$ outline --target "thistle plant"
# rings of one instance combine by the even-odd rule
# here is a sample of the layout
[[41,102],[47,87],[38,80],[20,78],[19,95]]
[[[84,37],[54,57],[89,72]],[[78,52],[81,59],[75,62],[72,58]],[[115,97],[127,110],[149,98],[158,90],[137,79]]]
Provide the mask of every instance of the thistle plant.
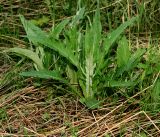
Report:
[[[90,108],[94,108],[98,107],[98,93],[104,92],[106,87],[121,87],[133,86],[135,83],[133,79],[130,80],[126,79],[124,80],[120,78],[124,73],[129,71],[133,69],[145,51],[141,49],[137,50],[132,56],[130,50],[128,46],[128,40],[124,37],[120,38],[120,36],[128,26],[132,25],[137,19],[137,17],[134,17],[122,24],[116,29],[107,35],[107,38],[102,32],[102,28],[100,20],[100,13],[99,9],[97,9],[93,18],[93,22],[86,24],[86,29],[82,30],[83,26],[80,26],[79,22],[83,19],[85,11],[82,7],[71,20],[66,19],[57,25],[51,28],[50,32],[45,32],[41,29],[33,24],[32,22],[28,21],[21,15],[20,18],[26,32],[28,40],[35,46],[34,50],[25,49],[17,48],[12,48],[7,51],[13,52],[27,57],[31,59],[35,65],[36,71],[22,72],[21,75],[25,76],[29,76],[43,78],[50,78],[62,81],[70,85],[80,98],[80,101],[85,104]],[[120,39],[117,51],[116,57],[112,57],[110,53],[112,51],[113,45],[118,39]],[[53,64],[55,57],[60,58],[59,63],[55,64],[60,66],[57,67],[53,67],[50,70],[50,65]],[[113,63],[110,58],[114,58],[116,64],[114,69],[110,69],[109,66]],[[79,88],[75,88],[75,83]]]

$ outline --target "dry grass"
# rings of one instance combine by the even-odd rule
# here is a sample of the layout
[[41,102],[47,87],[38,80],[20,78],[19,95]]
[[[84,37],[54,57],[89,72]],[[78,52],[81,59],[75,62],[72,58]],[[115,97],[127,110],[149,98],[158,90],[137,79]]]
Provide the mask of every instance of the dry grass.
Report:
[[102,108],[100,108],[97,110],[88,110],[75,99],[68,95],[60,97],[47,101],[47,88],[35,88],[32,86],[7,94],[0,96],[0,108],[5,110],[6,114],[5,120],[1,118],[0,131],[0,136],[38,136],[47,137],[54,136],[52,137],[67,136],[72,136],[74,134],[80,137],[84,137],[93,136],[102,137],[108,134],[114,137],[119,136],[131,137],[132,136],[139,136],[143,132],[152,137],[160,136],[160,130],[158,126],[159,122],[156,118],[160,116],[158,113],[156,117],[152,116],[143,111],[140,111],[139,104],[138,106],[139,101],[128,103],[131,98],[127,100],[120,100],[111,104],[108,97],[105,102]]
[[[117,101],[112,102],[110,98],[106,98],[106,100],[102,107],[96,110],[89,110],[79,103],[79,101],[67,94],[67,95],[55,98],[48,101],[48,90],[46,87],[36,88],[30,84],[27,87],[16,90],[10,88],[12,81],[17,81],[20,79],[14,78],[4,87],[0,88],[1,91],[0,96],[0,136],[13,136],[19,137],[24,136],[49,137],[72,136],[76,135],[79,137],[88,137],[93,136],[102,137],[108,134],[112,137],[124,136],[125,137],[136,137],[140,136],[140,133],[145,133],[149,137],[159,137],[160,135],[159,122],[160,115],[159,112],[156,116],[140,110],[139,103],[141,101],[137,100],[133,101],[132,99],[135,98],[140,95],[143,91],[138,93],[132,97],[128,99],[120,99]],[[8,26],[7,31],[9,32],[3,32],[0,36],[0,50],[10,47],[16,46],[20,47],[24,47],[28,44],[23,40],[22,40],[24,33],[18,17],[17,12],[19,9],[24,14],[26,18],[32,19],[38,15],[39,15],[39,9],[41,10],[41,14],[48,15],[48,10],[44,4],[43,0],[34,0],[34,5],[33,3],[25,2],[20,3],[20,1],[16,0],[12,1],[12,7],[8,1],[4,0],[0,0],[4,8],[2,12],[0,12],[0,30],[3,30],[3,26]],[[4,74],[10,71],[13,64],[11,64],[10,60],[6,57],[3,54],[0,58],[0,81],[4,76]],[[13,34],[18,27],[18,35]],[[146,42],[142,42],[142,46],[147,46]],[[57,10],[59,10],[61,5],[59,4]],[[58,89],[52,88],[53,92]],[[65,18],[64,16],[57,19]],[[29,79],[25,80],[26,84]],[[130,101],[132,100],[132,104]]]

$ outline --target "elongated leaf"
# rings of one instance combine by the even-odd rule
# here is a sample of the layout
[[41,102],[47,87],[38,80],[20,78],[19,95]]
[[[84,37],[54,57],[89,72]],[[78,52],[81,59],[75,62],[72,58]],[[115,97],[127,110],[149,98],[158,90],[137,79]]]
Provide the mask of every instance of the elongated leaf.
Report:
[[99,54],[100,56],[98,60],[98,65],[96,70],[96,74],[97,73],[102,69],[104,68],[104,64],[106,64],[106,59],[103,58],[108,54],[109,50],[113,44],[117,39],[124,31],[127,27],[133,24],[138,18],[139,17],[134,17],[129,20],[120,25],[117,29],[108,34],[107,38],[104,39],[104,43],[101,51],[101,54]]
[[43,70],[41,71],[32,71],[24,72],[20,73],[20,75],[30,77],[34,77],[46,79],[50,79],[59,80],[65,82],[66,82],[66,80],[62,78],[60,74],[58,73],[60,72],[54,71]]
[[105,84],[104,87],[128,87],[133,86],[137,83],[136,82],[130,81],[120,81],[110,80],[112,81],[107,81],[109,82]]
[[70,83],[70,84],[77,85],[78,84],[77,73],[77,72],[68,65],[66,68],[67,78],[69,79]]
[[85,8],[80,8],[80,9],[73,18],[71,24],[70,23],[71,27],[72,27],[76,25],[79,21],[81,19],[84,17]]
[[41,29],[30,22],[26,20],[25,19],[23,16],[20,16],[21,22],[22,22],[24,27],[27,34],[27,36],[30,40],[31,41],[35,44],[39,43],[56,51],[62,56],[63,56],[68,60],[75,66],[78,67],[79,65],[77,57],[75,56],[73,52],[70,48],[71,47],[65,47],[65,45],[61,42],[59,42],[55,40],[52,38],[50,38],[48,34],[41,30]]
[[79,55],[79,48],[78,41],[79,35],[82,33],[78,30],[77,29],[76,27],[73,27],[68,30],[65,30],[65,41],[64,42],[68,48],[69,46],[71,50],[74,51],[75,56],[76,55]]
[[18,48],[10,48],[10,49],[6,51],[11,52],[12,52],[16,53],[20,55],[22,55],[32,60],[37,66],[39,70],[43,70],[44,68],[43,64],[42,59],[40,59],[38,55],[34,52],[30,50],[26,49]]
[[122,34],[127,27],[132,25],[138,18],[139,17],[134,17],[129,20],[120,25],[117,29],[110,33],[108,35],[104,42],[105,54],[108,54],[108,51],[109,49],[112,45],[117,39],[120,35],[121,34]]
[[94,95],[93,87],[94,75],[96,67],[97,64],[98,66],[98,60],[101,56],[100,55],[100,47],[101,33],[102,28],[101,26],[100,17],[100,13],[99,9],[98,9],[95,14],[93,21],[93,25],[92,23],[91,26],[87,26],[86,28],[85,39],[85,65],[84,69],[85,75],[85,88],[86,86],[84,93],[85,98],[92,98]]
[[89,54],[86,58],[86,66],[85,67],[86,73],[85,77],[86,76],[85,82],[86,80],[86,86],[85,84],[86,88],[85,93],[84,94],[87,99],[89,97],[90,98],[94,96],[93,89],[93,84],[94,72],[95,66],[93,60],[93,55]]
[[128,62],[126,66],[126,71],[128,71],[136,66],[140,59],[141,59],[142,55],[145,55],[143,54],[147,51],[144,49],[138,49],[130,58],[128,61]]
[[101,36],[102,31],[102,27],[100,17],[100,12],[99,8],[98,8],[95,14],[95,16],[93,20],[93,27],[91,28],[92,30],[92,32],[91,32],[93,36],[93,47],[94,59],[94,63],[96,63],[96,66],[101,65],[99,61],[100,61],[102,56],[103,56],[100,48],[101,41],[102,35]]
[[[38,43],[35,38],[36,36],[38,38],[36,39],[43,39],[44,40],[48,38],[48,36],[45,32],[41,31],[41,29],[40,28],[36,26],[30,21],[25,20],[24,16],[20,15],[20,18],[25,30],[27,34],[27,39],[28,37],[29,41],[33,42],[33,43],[36,47],[38,44]],[[37,36],[37,32],[39,34],[38,37]]]
[[126,64],[127,65],[125,65],[118,69],[120,70],[117,70],[117,74],[116,75],[118,76],[122,74],[126,71],[128,71],[134,68],[137,64],[146,51],[145,49],[138,49],[130,58]]
[[131,54],[129,48],[128,42],[125,36],[119,41],[119,44],[117,50],[117,61],[118,67],[120,67],[127,64],[127,63],[129,59]]
[[101,56],[100,54],[100,50],[101,34],[102,28],[100,20],[100,12],[101,11],[97,10],[94,17],[93,22],[94,23],[90,25],[92,26],[88,26],[88,24],[86,28],[85,41],[85,55],[88,55],[90,53],[94,54],[94,61],[96,60],[97,62],[100,56]]
[[67,24],[68,24],[69,20],[70,19],[66,19],[64,20],[56,26],[52,28],[52,31],[50,35],[57,39],[58,39],[60,34]]

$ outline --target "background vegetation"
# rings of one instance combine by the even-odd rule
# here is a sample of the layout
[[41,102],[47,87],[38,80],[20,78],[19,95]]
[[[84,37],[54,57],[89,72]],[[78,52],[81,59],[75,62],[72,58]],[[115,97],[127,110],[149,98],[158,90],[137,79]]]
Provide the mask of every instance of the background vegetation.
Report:
[[105,0],[101,1],[93,0],[78,0],[74,1],[70,0],[32,0],[10,1],[1,0],[0,3],[0,91],[0,136],[19,136],[23,135],[28,136],[97,136],[139,136],[143,137],[160,135],[159,125],[160,89],[160,82],[159,78],[160,64],[159,31],[160,27],[159,12],[159,1],[141,0]]

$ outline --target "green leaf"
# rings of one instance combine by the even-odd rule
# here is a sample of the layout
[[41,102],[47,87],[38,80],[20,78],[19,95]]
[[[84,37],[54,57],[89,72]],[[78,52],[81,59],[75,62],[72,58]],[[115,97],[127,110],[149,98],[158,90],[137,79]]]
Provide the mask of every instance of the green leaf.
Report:
[[19,54],[17,55],[22,55],[32,60],[37,66],[39,70],[43,70],[44,68],[43,64],[42,59],[40,59],[38,55],[34,52],[30,50],[26,49],[18,48],[11,48],[5,51],[9,52],[13,52]]
[[78,29],[77,31],[77,27],[73,27],[68,30],[67,28],[65,31],[65,36],[64,34],[65,38],[64,43],[65,43],[67,48],[68,46],[72,52],[75,52],[73,53],[77,56],[79,56],[80,52],[79,51],[80,49],[78,41],[79,41],[79,36],[80,38],[81,33]]
[[132,86],[136,84],[136,82],[130,81],[121,81],[109,80],[105,85],[104,83],[104,87],[128,87]]
[[122,34],[127,27],[132,25],[138,18],[137,16],[135,17],[134,17],[120,25],[117,29],[110,33],[108,35],[104,42],[105,54],[108,54],[108,52],[113,43],[115,42],[120,35],[121,34]]
[[83,68],[85,73],[85,91],[83,93],[86,98],[91,97],[91,99],[94,95],[93,88],[94,75],[96,67],[96,64],[97,66],[99,62],[98,61],[101,56],[100,51],[100,46],[101,34],[102,26],[101,28],[100,16],[100,12],[101,11],[97,10],[94,17],[93,22],[93,23],[89,28],[88,26],[86,27],[85,40],[85,67]]
[[62,78],[59,72],[55,71],[41,70],[43,71],[32,71],[24,72],[20,73],[20,75],[30,77],[34,77],[46,79],[52,79],[61,81],[66,82],[66,80]]
[[57,41],[54,39],[49,37],[49,35],[43,31],[41,29],[30,22],[26,20],[25,19],[22,15],[21,17],[20,15],[21,21],[22,22],[24,27],[27,34],[27,38],[28,36],[29,40],[33,42],[33,44],[41,44],[49,48],[54,50],[71,62],[72,64],[78,68],[79,64],[78,61],[78,57],[75,56],[73,51],[69,48],[71,47],[65,47],[65,44],[62,42]]
[[124,65],[120,68],[117,70],[117,75],[116,73],[117,77],[122,74],[126,71],[130,71],[132,69],[136,66],[137,66],[138,63],[142,56],[142,54],[143,56],[146,51],[145,49],[138,49],[130,58],[126,64],[127,65]]
[[131,54],[129,48],[128,42],[125,36],[123,37],[122,38],[119,42],[119,44],[117,50],[117,61],[118,67],[123,67],[121,66],[126,65],[129,59]]
[[66,19],[64,20],[54,27],[55,26],[53,26],[50,36],[51,34],[51,37],[58,39],[60,34],[67,24],[68,24],[69,20],[70,19]]
[[[25,20],[24,16],[20,15],[20,18],[25,30],[27,34],[27,39],[28,37],[29,41],[33,42],[33,43],[36,47],[38,44],[39,43],[35,40],[40,39],[44,40],[48,39],[48,35],[44,32],[43,31],[42,32],[40,28],[36,26],[30,21]],[[38,36],[36,35],[39,34]]]
[[97,70],[96,68],[96,73],[97,73],[103,69],[104,69],[107,64],[107,60],[103,58],[108,54],[108,53],[110,49],[114,42],[116,42],[116,41],[119,37],[124,31],[127,27],[132,25],[137,19],[139,17],[134,17],[129,20],[120,25],[116,30],[114,30],[107,35],[107,38],[104,38],[104,42],[102,43],[104,43],[101,50],[99,51],[101,52],[100,55],[98,51],[97,54],[99,54],[99,56],[100,56],[98,60],[97,59],[98,65],[96,66]]
[[98,99],[92,98],[81,98],[80,101],[81,103],[86,105],[89,109],[94,109],[99,108],[101,101],[96,100]]
[[100,20],[100,12],[99,7],[96,11],[95,16],[93,20],[93,25],[91,29],[91,35],[93,35],[93,39],[91,39],[93,42],[93,48],[94,58],[94,62],[97,63],[98,66],[99,62],[99,61],[103,55],[101,55],[102,51],[101,53],[100,46],[102,34],[101,36],[102,28],[102,26]]
[[47,51],[45,51],[45,54],[43,58],[43,63],[45,67],[45,68],[49,69],[53,62],[53,54],[51,52]]
[[84,95],[87,99],[89,97],[93,97],[94,95],[93,88],[93,84],[94,72],[95,66],[93,60],[93,55],[89,54],[86,58],[85,72],[86,70],[85,79],[86,85],[85,86],[86,88],[84,92]]
[[81,19],[84,17],[85,8],[80,8],[80,9],[73,18],[71,24],[70,23],[71,27],[72,27],[76,25],[77,25],[77,24],[80,20]]
[[49,18],[46,16],[42,16],[42,18],[37,19],[33,19],[30,21],[36,25],[42,26],[43,25],[49,22]]
[[67,77],[70,81],[70,84],[76,85],[77,87],[78,81],[77,76],[77,72],[72,68],[70,67],[72,66],[67,65],[66,69]]

